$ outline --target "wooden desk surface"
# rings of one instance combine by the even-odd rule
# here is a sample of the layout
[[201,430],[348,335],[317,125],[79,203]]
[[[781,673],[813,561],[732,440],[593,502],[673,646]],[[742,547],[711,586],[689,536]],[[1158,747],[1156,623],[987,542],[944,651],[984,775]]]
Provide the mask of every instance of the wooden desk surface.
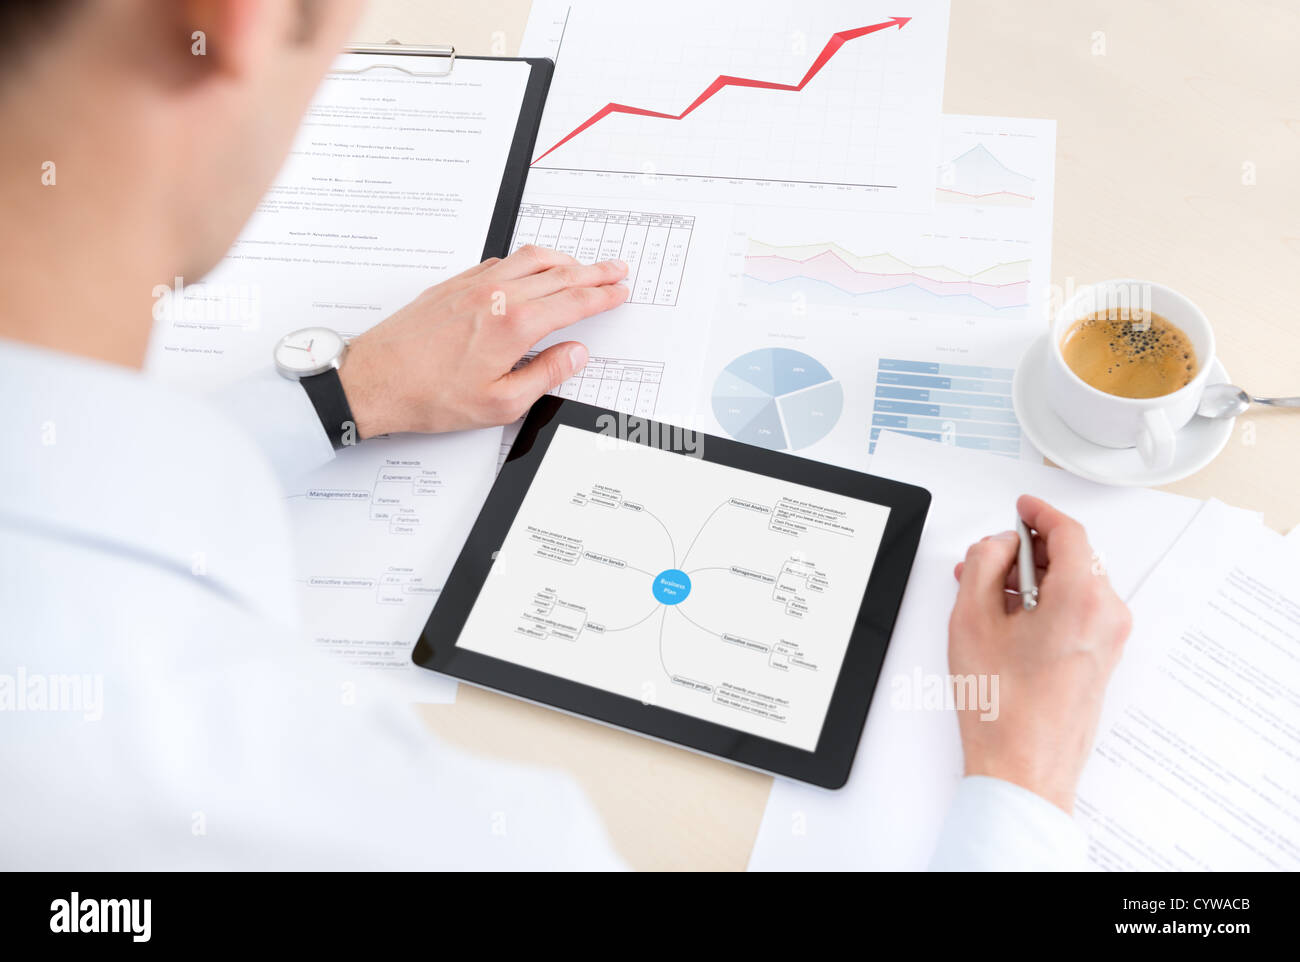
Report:
[[[1243,0],[1228,6],[1208,0],[1002,0],[953,0],[944,104],[949,113],[1055,118],[1058,122],[1053,283],[1063,287],[1113,277],[1141,277],[1171,285],[1194,300],[1215,323],[1220,356],[1234,381],[1261,395],[1300,394],[1300,315],[1289,286],[1300,281],[1300,60],[1295,53],[1300,7],[1284,0]],[[560,768],[577,778],[604,816],[614,844],[634,867],[649,869],[744,869],[772,779],[653,742],[462,685],[457,705],[426,707],[426,719],[442,737],[483,754]],[[1264,512],[1267,523],[1283,532],[1300,523],[1300,414],[1262,411],[1240,419],[1228,448],[1210,467],[1169,489]],[[472,3],[374,0],[355,39],[455,43],[462,53],[516,53],[530,0],[477,0]]]

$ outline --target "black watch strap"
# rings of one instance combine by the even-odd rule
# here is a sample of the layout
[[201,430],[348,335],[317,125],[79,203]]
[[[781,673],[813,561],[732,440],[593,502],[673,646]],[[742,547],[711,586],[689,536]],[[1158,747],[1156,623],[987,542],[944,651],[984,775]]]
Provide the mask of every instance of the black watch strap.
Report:
[[312,403],[334,449],[338,450],[347,445],[355,444],[358,439],[354,419],[336,368],[331,368],[320,374],[300,378],[299,381]]

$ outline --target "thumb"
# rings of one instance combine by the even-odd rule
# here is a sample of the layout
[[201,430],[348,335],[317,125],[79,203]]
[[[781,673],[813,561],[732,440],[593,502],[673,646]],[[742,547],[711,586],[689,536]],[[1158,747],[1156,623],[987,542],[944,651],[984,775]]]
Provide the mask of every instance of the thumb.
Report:
[[526,398],[529,405],[583,369],[588,360],[588,351],[580,342],[570,341],[549,347],[537,355],[526,365],[505,375],[506,388],[511,397]]
[[1015,531],[1009,530],[992,536],[970,546],[960,572],[958,595],[953,611],[963,616],[968,614],[986,618],[1005,616],[1004,586],[1007,575],[1016,560],[1019,546],[1019,537]]

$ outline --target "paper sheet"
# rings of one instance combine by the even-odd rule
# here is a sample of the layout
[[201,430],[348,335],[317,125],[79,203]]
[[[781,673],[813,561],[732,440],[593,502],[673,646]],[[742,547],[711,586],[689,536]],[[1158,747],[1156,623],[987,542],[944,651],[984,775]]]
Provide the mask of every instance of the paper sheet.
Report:
[[794,5],[778,0],[666,0],[650,5],[578,0],[535,0],[520,52],[555,59],[556,68],[530,176],[531,185],[544,192],[750,204],[782,204],[805,209],[931,209],[934,189],[929,174],[938,152],[948,25],[948,0],[907,0],[901,4],[870,0],[850,4],[819,0]]
[[1259,523],[1242,523],[1239,512],[1211,500],[1132,599],[1134,630],[1110,688],[1096,746],[1079,788],[1076,810],[1090,837],[1090,858],[1098,867],[1116,870],[1300,870],[1300,547]]
[[[1020,430],[1011,405],[1011,380],[1020,355],[1043,329],[1050,279],[1055,131],[1054,121],[955,116],[944,117],[944,160],[936,171],[938,202],[930,213],[888,213],[864,217],[844,212],[821,212],[814,216],[769,207],[737,210],[730,236],[724,300],[715,317],[697,405],[706,431],[862,470],[882,429],[1034,462],[1042,458]],[[764,373],[786,365],[817,372],[819,386],[785,397],[765,384]],[[1000,192],[999,184],[1021,193]]]
[[380,690],[379,681],[399,697],[418,702],[454,701],[456,682],[411,665],[411,652],[490,488],[495,470],[499,431],[473,431],[428,438],[409,436],[378,438],[343,452],[288,494],[296,551],[299,605],[312,642],[341,661],[341,681],[356,698]]
[[[366,331],[424,290],[480,261],[528,77],[528,65],[459,60],[450,77],[412,76],[387,68],[345,73],[376,61],[346,54],[337,60],[311,105],[282,171],[223,262],[199,284],[181,278],[171,292],[160,292],[148,367],[157,377],[190,388],[212,388],[266,367],[279,337],[297,328],[321,324],[351,336]],[[454,701],[455,683],[410,666],[408,654],[488,488],[499,452],[501,429],[453,437],[408,437],[370,441],[344,454],[289,495],[299,553],[300,598],[309,637],[340,656],[342,672],[363,689],[366,677],[406,678],[408,694],[421,701]]]
[[[934,500],[848,785],[835,793],[780,779],[775,780],[749,866],[756,870],[842,869],[918,870],[926,867],[963,767],[956,719],[950,710],[928,707],[920,695],[928,679],[947,676],[947,622],[956,591],[953,568],[974,540],[1013,526],[1016,497],[1027,492],[1046,499],[1083,522],[1115,588],[1123,597],[1131,594],[1194,516],[1201,504],[1189,498],[1143,489],[1106,487],[1088,482],[1055,468],[1032,465],[888,432],[881,435],[872,463],[873,473],[926,487]],[[1257,516],[1240,512],[1252,525]]]

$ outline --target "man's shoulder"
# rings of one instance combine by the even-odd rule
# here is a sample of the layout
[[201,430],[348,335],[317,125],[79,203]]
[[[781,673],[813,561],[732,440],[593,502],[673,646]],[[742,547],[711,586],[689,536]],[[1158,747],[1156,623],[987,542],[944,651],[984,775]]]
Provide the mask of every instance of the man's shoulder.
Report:
[[4,523],[55,538],[99,545],[108,555],[131,556],[202,574],[231,593],[281,621],[286,616],[291,542],[283,493],[263,454],[242,430],[198,397],[170,389],[135,371],[0,340],[0,445],[10,469],[0,473],[0,509]]

